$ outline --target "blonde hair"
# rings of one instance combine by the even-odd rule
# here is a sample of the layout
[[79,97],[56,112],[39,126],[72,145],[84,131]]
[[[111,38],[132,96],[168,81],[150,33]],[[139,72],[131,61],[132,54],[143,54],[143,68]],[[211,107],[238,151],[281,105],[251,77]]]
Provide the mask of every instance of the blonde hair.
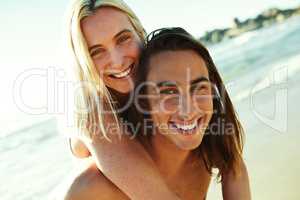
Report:
[[104,111],[111,110],[114,122],[119,129],[119,122],[111,96],[99,74],[88,51],[88,47],[81,28],[81,22],[83,18],[94,14],[96,10],[102,7],[110,7],[115,8],[125,13],[128,17],[133,27],[142,41],[144,41],[146,36],[145,30],[137,17],[124,1],[120,0],[75,0],[72,6],[67,20],[68,26],[68,33],[67,31],[69,47],[75,68],[74,73],[75,71],[75,80],[79,82],[81,86],[78,92],[74,94],[74,100],[76,111],[72,113],[75,124],[74,125],[77,130],[77,133],[82,134],[82,133],[90,139],[96,133],[94,129],[96,124],[96,126],[102,135],[108,139],[105,127]]

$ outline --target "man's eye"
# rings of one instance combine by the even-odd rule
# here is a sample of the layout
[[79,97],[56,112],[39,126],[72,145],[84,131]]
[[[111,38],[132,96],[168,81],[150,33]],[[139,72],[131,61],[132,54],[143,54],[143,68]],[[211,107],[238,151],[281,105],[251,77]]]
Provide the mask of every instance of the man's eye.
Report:
[[179,92],[175,89],[164,89],[160,91],[160,94],[168,94],[169,95],[176,94]]
[[192,86],[191,90],[192,90],[193,93],[197,93],[206,94],[211,92],[211,85],[208,83],[206,83],[202,84],[204,83]]

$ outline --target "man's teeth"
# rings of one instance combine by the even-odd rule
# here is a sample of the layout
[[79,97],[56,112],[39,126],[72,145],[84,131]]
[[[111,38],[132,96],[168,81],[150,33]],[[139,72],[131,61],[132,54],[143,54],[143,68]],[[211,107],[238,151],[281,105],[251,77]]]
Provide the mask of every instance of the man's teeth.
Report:
[[128,76],[128,75],[131,71],[131,67],[129,68],[123,72],[115,74],[112,75],[117,78],[122,78]]
[[195,128],[196,128],[197,124],[197,122],[196,120],[193,124],[187,125],[183,125],[175,124],[175,126],[179,129],[185,130],[186,131],[191,130]]

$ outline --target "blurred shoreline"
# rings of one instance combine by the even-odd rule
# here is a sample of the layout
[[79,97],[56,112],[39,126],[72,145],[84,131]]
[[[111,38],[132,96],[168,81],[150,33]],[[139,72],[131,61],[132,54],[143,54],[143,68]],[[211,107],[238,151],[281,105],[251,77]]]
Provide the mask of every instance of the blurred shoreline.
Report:
[[200,37],[200,41],[207,45],[215,44],[241,35],[244,33],[256,30],[270,26],[277,23],[283,23],[288,19],[295,16],[300,16],[300,6],[296,7],[297,8],[284,9],[272,8],[265,11],[253,18],[251,18],[241,21],[237,18],[234,18],[232,27],[221,29],[215,29],[210,31],[206,31],[204,35]]

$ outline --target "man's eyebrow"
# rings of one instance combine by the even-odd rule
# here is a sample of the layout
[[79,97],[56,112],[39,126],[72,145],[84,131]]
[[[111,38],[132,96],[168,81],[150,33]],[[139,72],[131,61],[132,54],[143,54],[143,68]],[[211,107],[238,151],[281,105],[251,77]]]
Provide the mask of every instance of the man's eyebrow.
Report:
[[177,86],[176,82],[172,81],[160,81],[162,82],[158,82],[157,85],[156,83],[157,87],[172,86]]
[[206,81],[204,82],[209,82],[209,79],[206,77],[202,76],[200,77],[195,79],[190,82],[191,85],[201,82]]
[[[115,40],[117,38],[124,33],[131,33],[132,31],[128,29],[125,29],[117,33],[114,37]],[[93,51],[92,50],[101,47],[99,48],[104,47],[100,44],[94,44],[96,45],[92,45],[92,46],[88,48],[89,52]]]

